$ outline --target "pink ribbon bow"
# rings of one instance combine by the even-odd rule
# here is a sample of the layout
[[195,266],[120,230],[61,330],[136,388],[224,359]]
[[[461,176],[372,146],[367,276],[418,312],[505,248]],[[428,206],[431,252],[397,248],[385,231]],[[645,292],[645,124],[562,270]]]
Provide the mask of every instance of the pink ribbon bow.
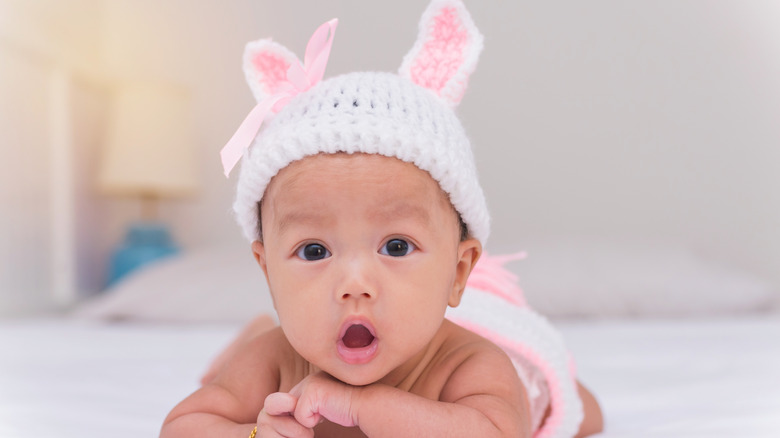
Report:
[[307,45],[303,65],[298,61],[292,62],[286,74],[287,82],[282,84],[276,93],[264,99],[253,108],[225,146],[221,150],[220,155],[226,177],[228,177],[230,172],[254,139],[267,115],[272,111],[277,112],[287,104],[292,97],[311,88],[322,80],[329,56],[338,19],[333,19],[323,24],[314,32]]

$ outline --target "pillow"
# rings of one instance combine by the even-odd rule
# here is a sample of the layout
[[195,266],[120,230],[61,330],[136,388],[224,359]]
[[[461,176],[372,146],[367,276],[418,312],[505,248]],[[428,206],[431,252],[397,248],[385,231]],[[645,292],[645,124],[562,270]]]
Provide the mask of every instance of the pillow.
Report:
[[[613,243],[597,240],[567,239],[532,243],[524,246],[529,256],[525,260],[508,263],[507,269],[515,273],[530,305],[541,313],[552,318],[573,317],[620,317],[699,316],[750,312],[770,309],[777,293],[769,284],[753,275],[700,258],[679,246],[649,242]],[[166,322],[244,322],[261,313],[276,315],[264,276],[247,247],[204,249],[184,253],[138,270],[113,287],[77,308],[75,314],[85,318],[108,320],[140,320]]]
[[167,258],[134,271],[115,285],[76,308],[74,314],[79,317],[90,319],[115,320],[139,320],[161,322],[244,322],[261,313],[269,313],[275,317],[272,301],[264,275],[248,247],[220,248],[195,250]]
[[526,246],[528,257],[524,260],[512,263],[506,267],[517,274],[529,304],[541,313],[553,317],[705,316],[764,311],[773,308],[779,292],[767,282],[752,274],[698,256],[681,246],[667,243],[637,241],[621,243],[581,239],[550,240],[532,243]]

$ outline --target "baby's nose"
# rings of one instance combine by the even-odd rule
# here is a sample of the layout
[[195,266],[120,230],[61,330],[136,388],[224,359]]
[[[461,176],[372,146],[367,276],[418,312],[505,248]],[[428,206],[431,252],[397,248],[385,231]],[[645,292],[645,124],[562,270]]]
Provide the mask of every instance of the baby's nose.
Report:
[[370,299],[374,297],[374,295],[372,292],[365,290],[367,291],[346,291],[341,293],[341,300],[345,301],[354,298],[365,298]]
[[365,261],[357,260],[352,260],[350,263],[346,264],[343,273],[344,277],[337,291],[337,298],[343,301],[351,299],[372,299],[376,297],[376,289],[371,279],[370,273],[374,270]]

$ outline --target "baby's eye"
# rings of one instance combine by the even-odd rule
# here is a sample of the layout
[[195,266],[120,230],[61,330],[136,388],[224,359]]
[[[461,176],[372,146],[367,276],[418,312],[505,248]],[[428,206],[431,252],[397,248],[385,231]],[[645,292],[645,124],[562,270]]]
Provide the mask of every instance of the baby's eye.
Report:
[[299,248],[296,254],[299,258],[309,261],[315,261],[330,257],[331,253],[321,244],[311,243],[313,244],[308,244]]
[[380,250],[380,254],[396,257],[400,257],[408,255],[416,249],[414,245],[411,243],[401,239],[392,239],[387,242]]

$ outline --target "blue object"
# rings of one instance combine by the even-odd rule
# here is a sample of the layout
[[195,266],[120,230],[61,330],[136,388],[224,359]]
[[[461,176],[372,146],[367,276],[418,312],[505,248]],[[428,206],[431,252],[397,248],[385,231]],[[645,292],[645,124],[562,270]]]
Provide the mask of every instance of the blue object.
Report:
[[139,222],[130,225],[123,243],[112,255],[109,272],[108,286],[112,285],[129,273],[147,264],[178,253],[179,249],[174,243],[167,228],[164,224],[155,222]]

